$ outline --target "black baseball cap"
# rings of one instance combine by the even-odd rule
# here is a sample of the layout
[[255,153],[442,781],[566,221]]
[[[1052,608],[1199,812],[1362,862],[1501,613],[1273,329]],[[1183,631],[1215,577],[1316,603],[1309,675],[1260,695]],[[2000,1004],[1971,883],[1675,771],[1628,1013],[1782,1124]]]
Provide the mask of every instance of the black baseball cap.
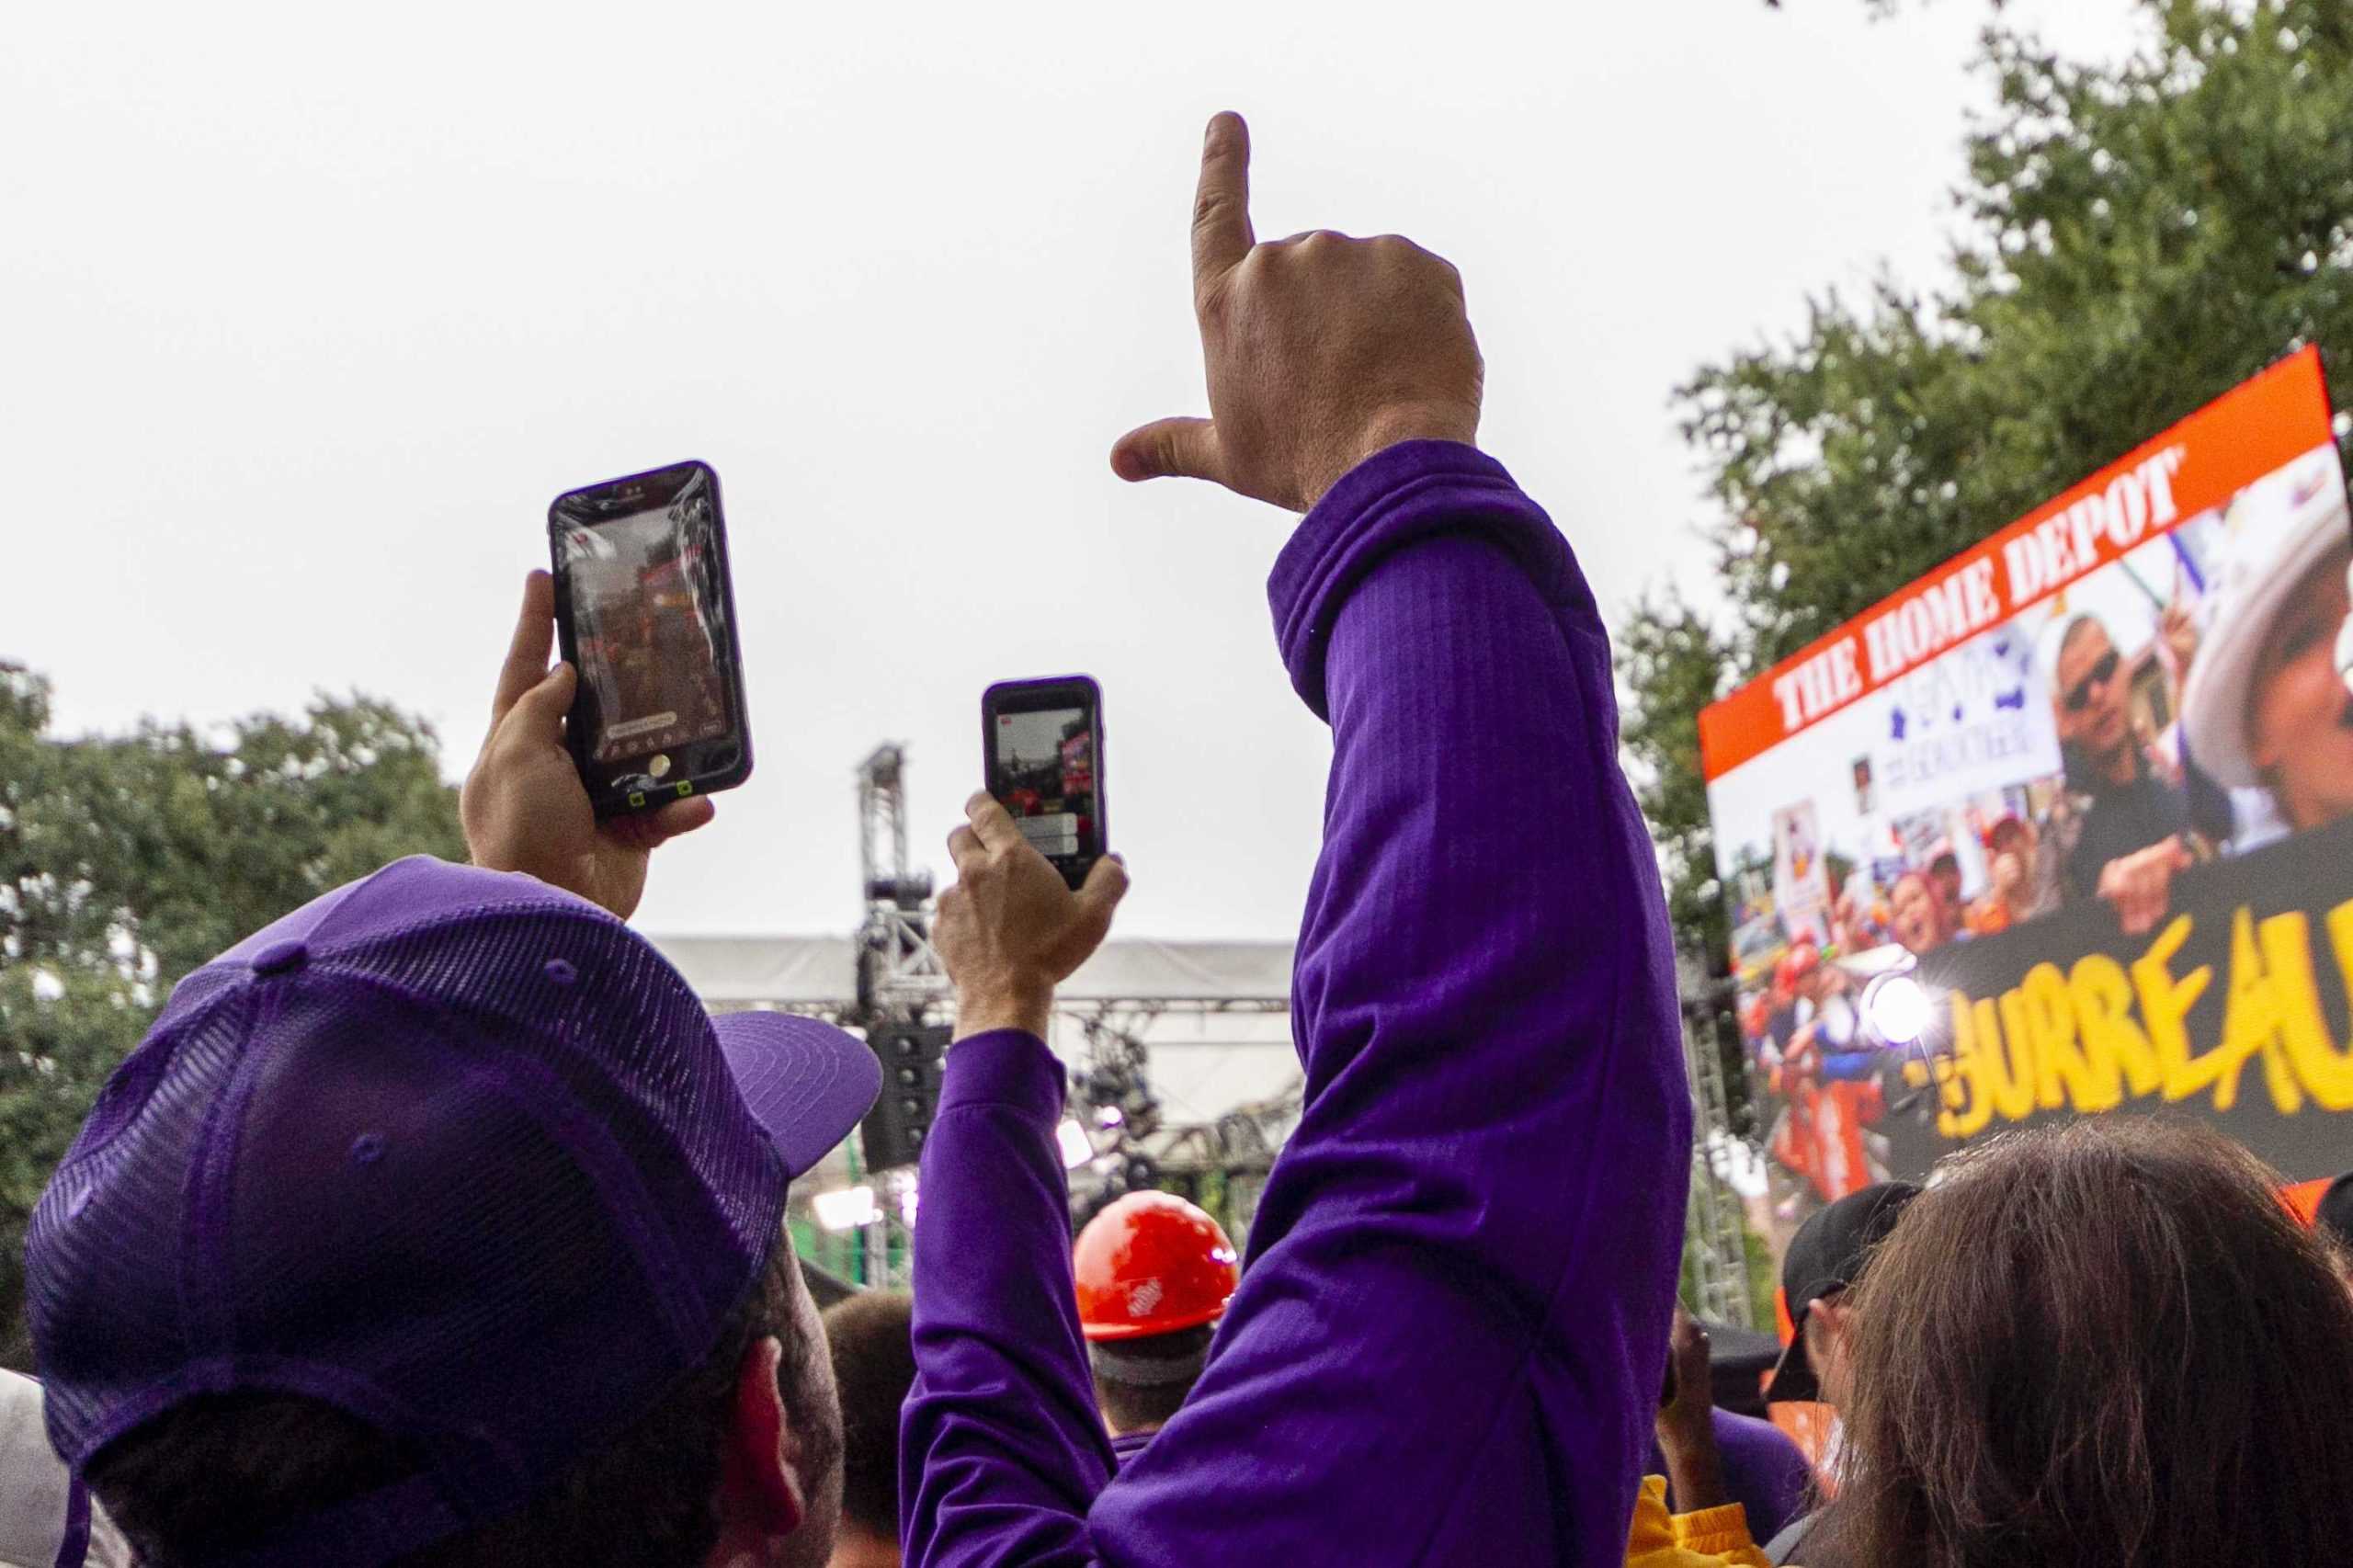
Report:
[[1801,1225],[1784,1253],[1782,1291],[1794,1332],[1768,1383],[1764,1395],[1768,1403],[1819,1400],[1822,1392],[1804,1351],[1806,1327],[1812,1304],[1856,1281],[1874,1247],[1892,1231],[1903,1209],[1923,1190],[1912,1183],[1888,1182],[1864,1187],[1817,1210]]
[[2317,1206],[2314,1218],[2316,1226],[2346,1245],[2353,1245],[2353,1172],[2338,1177],[2326,1188]]

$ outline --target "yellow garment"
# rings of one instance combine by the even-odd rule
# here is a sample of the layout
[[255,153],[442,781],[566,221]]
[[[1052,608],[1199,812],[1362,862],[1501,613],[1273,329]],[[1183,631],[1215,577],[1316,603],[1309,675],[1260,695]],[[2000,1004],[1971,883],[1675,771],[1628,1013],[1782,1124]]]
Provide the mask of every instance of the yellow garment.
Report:
[[1626,1562],[1628,1568],[1715,1568],[1728,1564],[1743,1568],[1770,1568],[1747,1531],[1744,1506],[1736,1503],[1681,1515],[1669,1515],[1665,1501],[1666,1480],[1655,1475],[1643,1478],[1637,1496]]

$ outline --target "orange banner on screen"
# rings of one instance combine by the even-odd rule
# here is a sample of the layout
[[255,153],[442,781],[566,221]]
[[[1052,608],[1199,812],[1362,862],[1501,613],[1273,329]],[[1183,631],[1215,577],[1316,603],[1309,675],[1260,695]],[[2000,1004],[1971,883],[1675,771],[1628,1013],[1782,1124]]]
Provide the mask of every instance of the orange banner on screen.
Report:
[[2318,351],[2309,347],[2265,371],[1703,710],[1699,719],[1704,776],[1711,781],[1860,699],[2224,501],[2247,484],[2330,439],[2330,416]]

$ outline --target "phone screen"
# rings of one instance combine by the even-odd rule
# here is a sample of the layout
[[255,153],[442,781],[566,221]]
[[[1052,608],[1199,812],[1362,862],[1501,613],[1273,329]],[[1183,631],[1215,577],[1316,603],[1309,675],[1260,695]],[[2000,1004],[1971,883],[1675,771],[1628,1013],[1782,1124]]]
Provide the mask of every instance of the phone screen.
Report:
[[742,699],[716,476],[701,464],[686,464],[575,492],[559,499],[551,515],[551,535],[559,585],[565,656],[574,663],[581,682],[571,715],[570,744],[599,812],[642,809],[676,795],[729,787],[749,774],[748,737],[742,734]]
[[720,621],[699,568],[709,543],[709,505],[706,497],[690,496],[662,509],[640,511],[590,527],[573,527],[563,535],[571,580],[580,678],[594,689],[597,727],[588,738],[589,756],[603,764],[672,751],[725,733],[727,718],[718,642]]
[[994,687],[984,703],[989,790],[1007,811],[1029,843],[1059,867],[1074,885],[1104,851],[1099,702],[1091,681],[1076,679]]

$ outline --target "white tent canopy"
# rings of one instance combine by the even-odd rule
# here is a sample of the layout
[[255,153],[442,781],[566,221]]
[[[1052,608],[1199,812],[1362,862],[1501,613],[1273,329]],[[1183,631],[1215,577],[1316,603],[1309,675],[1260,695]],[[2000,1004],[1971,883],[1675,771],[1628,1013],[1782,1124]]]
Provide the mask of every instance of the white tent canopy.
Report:
[[[1272,1098],[1300,1076],[1285,1009],[1293,953],[1290,942],[1176,942],[1117,938],[1108,943],[1059,989],[1063,1010],[1049,1044],[1068,1062],[1085,1048],[1081,1031],[1067,1022],[1067,1012],[1092,1013],[1098,1005],[1115,1004],[1113,1022],[1137,1034],[1149,1051],[1148,1075],[1171,1126],[1211,1121],[1237,1107]],[[847,1006],[855,995],[855,943],[847,937],[656,937],[651,938],[709,1006],[720,1010],[762,1006],[830,1010]],[[1216,1009],[1220,1002],[1241,1005],[1230,1012]]]
[[[1170,942],[1142,938],[1110,940],[1060,988],[1064,1002],[1125,1001],[1200,1003],[1226,1000],[1277,1005],[1287,1000],[1293,947],[1290,942]],[[716,1007],[765,1006],[803,1007],[847,1002],[855,994],[855,943],[845,937],[654,937],[650,938],[709,1005]]]

